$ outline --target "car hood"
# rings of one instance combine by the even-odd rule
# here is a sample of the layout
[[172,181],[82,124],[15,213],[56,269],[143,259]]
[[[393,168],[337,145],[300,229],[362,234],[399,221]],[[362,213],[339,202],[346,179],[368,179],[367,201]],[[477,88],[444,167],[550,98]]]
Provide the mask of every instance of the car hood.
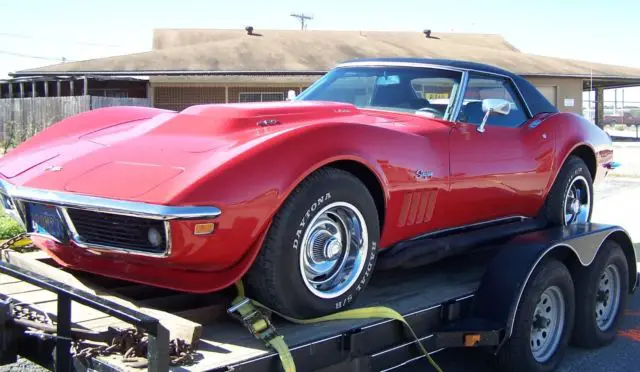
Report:
[[[281,102],[266,104],[210,105],[195,106],[181,112],[162,112],[152,117],[93,128],[89,131],[34,139],[36,147],[28,141],[0,159],[0,175],[11,183],[20,186],[137,201],[169,203],[182,185],[197,183],[200,177],[235,157],[242,156],[259,144],[309,126],[336,123],[352,123],[383,126],[398,123],[397,118],[362,112],[352,105],[322,102]],[[150,199],[144,196],[158,186],[176,178],[182,178],[174,190],[163,195],[164,200]]]

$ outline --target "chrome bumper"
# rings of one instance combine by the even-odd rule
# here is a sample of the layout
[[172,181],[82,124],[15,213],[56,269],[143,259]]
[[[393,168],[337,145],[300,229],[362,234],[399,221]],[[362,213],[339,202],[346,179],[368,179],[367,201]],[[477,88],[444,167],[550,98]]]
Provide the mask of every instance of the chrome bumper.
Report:
[[[0,180],[0,201],[6,213],[20,224],[29,232],[25,203],[30,202],[41,203],[58,207],[58,213],[65,224],[71,240],[80,247],[101,250],[105,250],[149,256],[166,256],[170,254],[171,242],[169,221],[173,220],[196,219],[213,219],[221,214],[221,209],[210,206],[170,206],[140,202],[134,202],[62,192],[15,186],[4,180]],[[144,218],[164,221],[167,242],[165,251],[161,254],[138,251],[116,247],[92,244],[85,242],[77,232],[67,212],[67,208],[72,208],[119,215]],[[48,238],[56,240],[53,236]]]

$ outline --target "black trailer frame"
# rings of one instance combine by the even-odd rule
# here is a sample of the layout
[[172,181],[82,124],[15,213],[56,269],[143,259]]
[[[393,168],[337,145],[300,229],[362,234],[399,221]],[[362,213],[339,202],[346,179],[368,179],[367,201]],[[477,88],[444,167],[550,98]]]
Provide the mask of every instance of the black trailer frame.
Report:
[[[401,311],[429,352],[434,353],[449,347],[489,347],[492,352],[498,353],[502,345],[509,340],[522,295],[534,270],[549,258],[560,260],[569,267],[590,266],[605,241],[612,239],[621,246],[627,258],[629,269],[629,292],[634,293],[638,284],[637,255],[629,235],[621,227],[589,223],[544,229],[519,235],[506,241],[477,249],[476,254],[486,256],[486,265],[476,288],[450,297],[437,303],[426,304],[412,311]],[[317,338],[302,340],[294,334],[296,329],[313,326],[285,325],[280,329],[289,341],[291,352],[299,370],[363,371],[391,369],[424,358],[411,335],[398,321],[374,319],[367,322],[346,323],[330,331],[316,332]],[[127,322],[147,332],[150,337],[148,358],[150,370],[161,371],[169,369],[168,345],[169,337],[167,330],[161,326],[158,320],[99,297],[0,261],[0,272],[54,292],[58,294],[58,317],[56,345],[56,371],[69,370],[72,364],[69,347],[71,341],[70,304],[75,301]],[[210,369],[216,371],[278,371],[281,367],[276,352],[266,352],[258,356]],[[115,371],[114,367],[95,359],[74,363],[76,367]],[[5,308],[0,315],[0,334],[10,335],[12,326]],[[6,362],[15,356],[2,336],[0,340],[0,361]]]

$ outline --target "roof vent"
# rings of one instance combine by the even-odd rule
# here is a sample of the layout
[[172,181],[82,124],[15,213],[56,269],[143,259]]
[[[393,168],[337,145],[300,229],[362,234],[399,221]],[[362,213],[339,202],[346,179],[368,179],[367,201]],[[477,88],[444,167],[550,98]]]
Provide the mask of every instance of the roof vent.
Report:
[[425,29],[423,32],[426,38],[431,38],[431,30],[429,29]]
[[252,26],[246,26],[245,29],[246,30],[248,35],[253,35],[253,33],[254,27]]

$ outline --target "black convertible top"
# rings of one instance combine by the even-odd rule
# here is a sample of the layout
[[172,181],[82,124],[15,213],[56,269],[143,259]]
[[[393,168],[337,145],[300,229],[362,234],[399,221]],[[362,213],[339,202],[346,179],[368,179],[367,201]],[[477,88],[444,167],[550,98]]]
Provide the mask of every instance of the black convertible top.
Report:
[[346,61],[349,62],[388,62],[411,63],[420,63],[453,67],[459,69],[473,71],[484,72],[502,75],[511,78],[521,93],[533,116],[542,113],[555,113],[559,110],[545,98],[535,86],[521,76],[506,70],[490,65],[468,61],[444,59],[416,58],[372,58],[368,59],[361,59]]

